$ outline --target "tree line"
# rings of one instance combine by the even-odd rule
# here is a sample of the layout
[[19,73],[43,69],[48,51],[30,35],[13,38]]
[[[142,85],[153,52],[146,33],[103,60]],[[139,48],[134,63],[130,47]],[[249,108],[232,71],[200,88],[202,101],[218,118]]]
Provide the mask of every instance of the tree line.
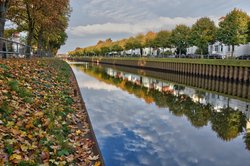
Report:
[[[7,0],[0,0],[0,37],[9,38],[13,33],[18,32],[26,32],[27,34],[25,40],[26,44],[36,48],[38,54],[43,51],[49,52],[54,55],[60,47],[62,45],[63,45],[67,38],[67,35],[65,31],[68,26],[68,24],[70,13],[70,9],[69,0]],[[5,29],[5,24],[7,20],[14,24],[13,28]],[[0,48],[2,51],[2,44],[0,44]]]
[[[231,56],[233,56],[235,46],[242,44],[245,44],[250,41],[250,16],[245,12],[239,9],[234,9],[225,16],[220,18],[219,23],[219,28],[215,25],[214,21],[207,17],[203,17],[199,19],[190,27],[183,24],[178,25],[172,30],[162,30],[156,33],[151,31],[145,34],[139,34],[135,36],[129,38],[116,41],[112,41],[110,38],[104,41],[100,40],[96,45],[83,48],[77,48],[73,51],[68,53],[72,56],[82,56],[86,55],[91,56],[95,55],[100,56],[106,55],[107,53],[114,52],[120,52],[126,50],[131,50],[140,49],[140,55],[142,55],[142,49],[146,47],[151,48],[162,48],[164,53],[164,48],[176,48],[176,54],[185,54],[188,47],[194,46],[198,47],[197,53],[202,55],[204,54],[208,54],[208,45],[216,42],[217,41],[224,43],[224,44],[232,47],[231,52]],[[166,51],[165,54],[174,54],[170,51]]]

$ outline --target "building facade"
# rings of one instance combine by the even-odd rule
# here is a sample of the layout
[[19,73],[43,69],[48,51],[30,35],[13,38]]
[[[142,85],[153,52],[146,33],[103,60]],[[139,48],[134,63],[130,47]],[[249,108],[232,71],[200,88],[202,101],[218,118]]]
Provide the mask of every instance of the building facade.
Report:
[[[231,56],[232,46],[229,46],[224,44],[220,42],[216,42],[212,45],[209,45],[208,50],[209,54],[219,54],[223,56],[225,58],[229,57]],[[235,46],[234,55],[234,57],[237,57],[243,55],[250,55],[250,43],[246,44],[237,46]]]

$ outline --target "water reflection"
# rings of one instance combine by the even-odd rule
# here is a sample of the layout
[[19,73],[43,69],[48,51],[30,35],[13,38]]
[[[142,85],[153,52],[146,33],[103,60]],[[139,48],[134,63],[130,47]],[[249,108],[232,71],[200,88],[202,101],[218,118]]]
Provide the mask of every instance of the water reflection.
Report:
[[[235,99],[204,91],[191,88],[139,75],[102,67],[86,65],[79,66],[74,70],[78,79],[82,92],[86,95],[84,99],[90,114],[101,149],[104,154],[104,159],[107,165],[237,165],[250,163],[249,155],[243,148],[250,150],[250,128],[249,103]],[[82,75],[81,70],[91,76]],[[212,135],[215,133],[220,140]],[[79,80],[80,75],[85,79]],[[157,113],[151,110],[159,110]],[[99,80],[97,82],[93,77]],[[225,141],[224,143],[219,140]]]

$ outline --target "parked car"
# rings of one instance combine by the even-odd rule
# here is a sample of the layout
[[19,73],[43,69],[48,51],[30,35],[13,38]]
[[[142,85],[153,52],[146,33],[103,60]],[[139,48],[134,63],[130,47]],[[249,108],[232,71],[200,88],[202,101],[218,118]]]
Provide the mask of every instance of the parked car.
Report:
[[170,58],[175,58],[175,55],[168,55],[165,57]]
[[200,58],[202,56],[198,54],[188,54],[184,57],[189,58]]
[[236,57],[236,59],[243,60],[250,60],[250,55],[243,55]]
[[218,54],[208,54],[210,55],[205,55],[204,58],[209,59],[224,59],[224,57],[222,55]]
[[175,55],[175,58],[185,58],[186,55],[182,54],[180,55]]

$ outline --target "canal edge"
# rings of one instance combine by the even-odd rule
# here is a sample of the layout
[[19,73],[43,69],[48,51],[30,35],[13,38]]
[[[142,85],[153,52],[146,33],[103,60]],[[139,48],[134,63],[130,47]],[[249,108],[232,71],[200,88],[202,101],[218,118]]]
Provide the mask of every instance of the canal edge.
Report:
[[92,124],[90,119],[89,114],[85,105],[85,103],[82,97],[79,85],[76,78],[75,73],[73,71],[72,67],[68,64],[70,67],[71,72],[73,77],[74,85],[77,88],[73,90],[76,90],[80,97],[81,107],[82,105],[82,111],[85,111],[87,115],[87,121],[89,125],[90,131],[90,138],[95,142],[93,150],[95,152],[98,154],[99,154],[99,159],[101,162],[101,166],[105,166],[105,164],[102,153],[101,152],[100,148],[95,135]]

